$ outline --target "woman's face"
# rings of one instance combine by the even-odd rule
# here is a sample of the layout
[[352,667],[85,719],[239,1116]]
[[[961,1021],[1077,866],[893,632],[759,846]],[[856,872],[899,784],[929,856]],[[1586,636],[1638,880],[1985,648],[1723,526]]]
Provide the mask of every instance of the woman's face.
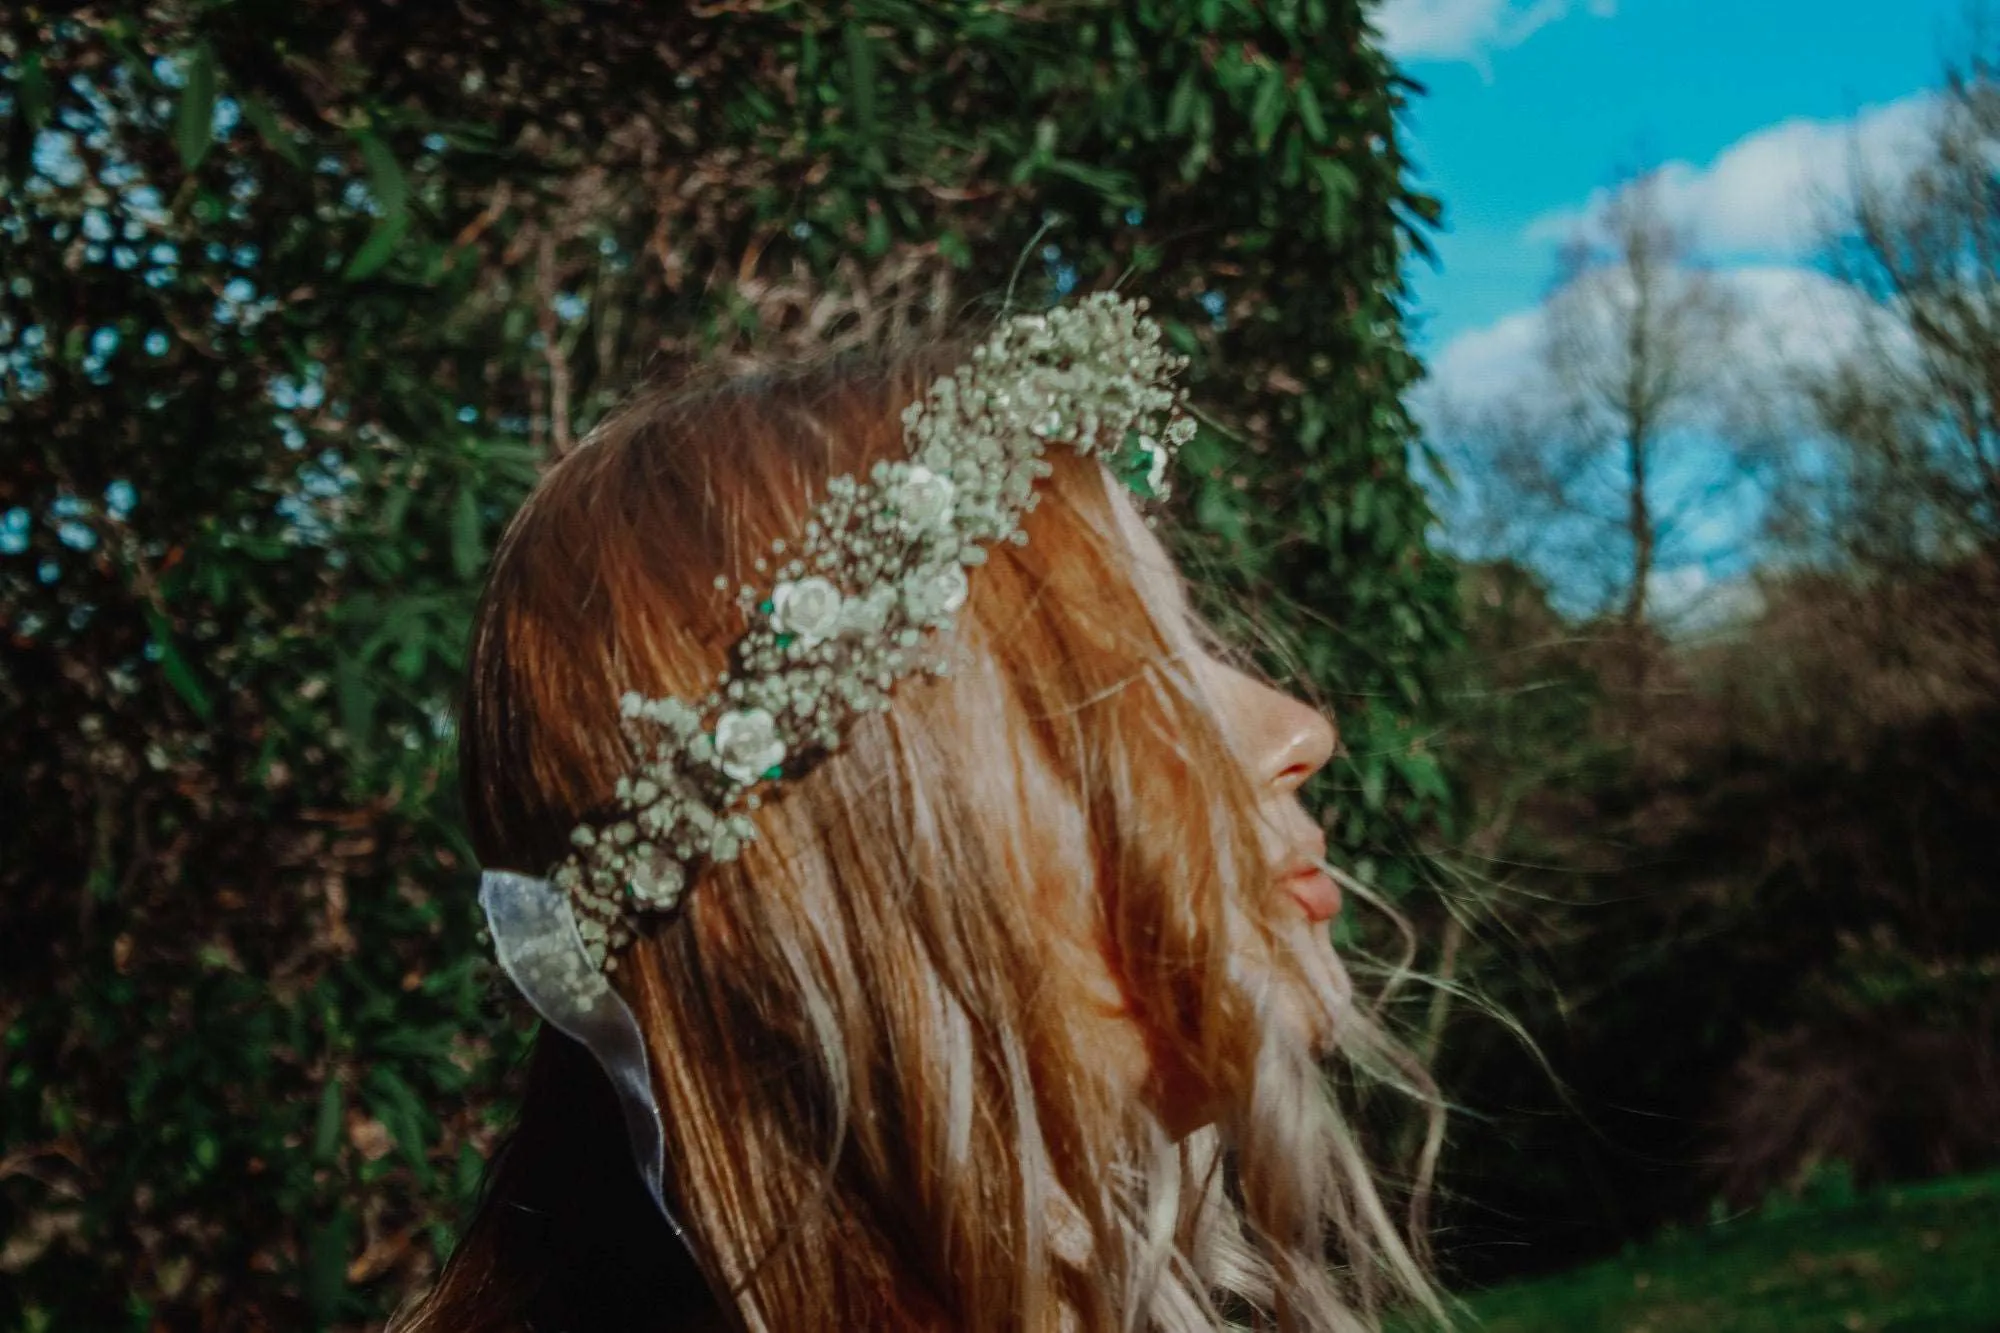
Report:
[[1192,631],[1193,620],[1175,565],[1121,486],[1113,488],[1121,533],[1132,547],[1142,592],[1164,624],[1178,632],[1202,687],[1246,769],[1261,800],[1263,842],[1272,873],[1272,885],[1312,926],[1323,926],[1341,910],[1340,890],[1316,864],[1325,861],[1325,835],[1297,798],[1301,787],[1335,754],[1338,733],[1325,714],[1213,657]]
[[[1268,889],[1290,946],[1302,961],[1319,999],[1299,996],[1291,1018],[1304,1024],[1314,1047],[1323,1050],[1331,1044],[1330,1009],[1346,999],[1347,977],[1333,951],[1327,925],[1341,909],[1340,889],[1319,866],[1326,856],[1326,836],[1298,799],[1302,786],[1333,757],[1337,746],[1336,728],[1324,714],[1215,658],[1199,640],[1175,564],[1120,485],[1112,485],[1120,529],[1133,551],[1140,590],[1193,664],[1197,678],[1259,796],[1261,838],[1269,870]],[[1169,1106],[1163,1109],[1170,1124],[1202,1119],[1199,1108]]]

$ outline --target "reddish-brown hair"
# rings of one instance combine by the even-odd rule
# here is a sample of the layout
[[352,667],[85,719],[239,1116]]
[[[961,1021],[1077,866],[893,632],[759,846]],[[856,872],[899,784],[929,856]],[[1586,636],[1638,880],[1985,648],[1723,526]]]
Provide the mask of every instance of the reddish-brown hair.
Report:
[[[952,674],[911,680],[817,769],[776,789],[741,860],[705,871],[678,917],[656,923],[626,954],[617,977],[645,1032],[666,1127],[668,1194],[692,1236],[699,1276],[645,1207],[603,1081],[564,1039],[543,1033],[513,1146],[494,1165],[482,1211],[409,1329],[500,1329],[621,1327],[1044,1329],[1212,1328],[1259,1312],[1286,1328],[1364,1328],[1385,1297],[1429,1294],[1323,1091],[1306,1040],[1277,1013],[1308,984],[1266,917],[1254,795],[1191,676],[1184,634],[1140,584],[1098,466],[1060,457],[1027,524],[1028,542],[994,550],[948,644]],[[931,356],[739,379],[636,400],[549,471],[502,540],[476,622],[461,745],[468,816],[484,864],[541,873],[633,762],[615,722],[621,693],[702,695],[742,627],[729,588],[757,577],[756,558],[799,530],[828,478],[901,453],[899,414],[941,364]],[[1151,1078],[1201,1090],[1216,1124],[1176,1138],[1090,1037],[1106,1021],[1144,1035]],[[1108,964],[1119,994],[1111,1005],[1088,982]]]

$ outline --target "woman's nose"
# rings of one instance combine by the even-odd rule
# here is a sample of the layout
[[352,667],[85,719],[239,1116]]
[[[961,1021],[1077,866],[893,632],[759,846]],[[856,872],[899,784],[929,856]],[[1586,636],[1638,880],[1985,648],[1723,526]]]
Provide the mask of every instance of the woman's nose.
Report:
[[1258,686],[1263,695],[1261,735],[1258,757],[1259,776],[1268,784],[1284,792],[1295,791],[1331,760],[1339,742],[1335,728],[1326,715],[1289,695],[1263,685]]
[[1299,700],[1232,667],[1213,662],[1222,677],[1216,696],[1223,709],[1225,722],[1258,786],[1285,794],[1295,791],[1329,762],[1336,751],[1338,739],[1334,725],[1326,716]]

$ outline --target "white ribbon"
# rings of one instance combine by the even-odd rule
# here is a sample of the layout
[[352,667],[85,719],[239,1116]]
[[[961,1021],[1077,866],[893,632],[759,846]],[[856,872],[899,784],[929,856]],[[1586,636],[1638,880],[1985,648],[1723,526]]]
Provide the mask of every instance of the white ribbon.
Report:
[[634,1160],[646,1188],[676,1236],[687,1245],[687,1236],[665,1203],[663,1185],[664,1134],[644,1043],[631,1009],[589,959],[566,896],[546,880],[504,871],[485,871],[479,892],[501,967],[541,1017],[591,1052],[610,1080],[620,1104]]

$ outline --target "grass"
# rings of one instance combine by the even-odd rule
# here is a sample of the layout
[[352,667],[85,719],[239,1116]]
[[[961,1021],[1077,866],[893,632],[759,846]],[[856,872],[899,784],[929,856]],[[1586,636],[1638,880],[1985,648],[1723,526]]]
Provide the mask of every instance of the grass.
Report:
[[1467,1328],[1492,1333],[1756,1333],[1829,1330],[1835,1333],[1979,1333],[2000,1330],[2000,1173],[1884,1190],[1857,1197],[1840,1179],[1813,1190],[1805,1201],[1775,1200],[1757,1213],[1691,1232],[1672,1232],[1618,1257],[1562,1275],[1496,1288],[1469,1298]]

